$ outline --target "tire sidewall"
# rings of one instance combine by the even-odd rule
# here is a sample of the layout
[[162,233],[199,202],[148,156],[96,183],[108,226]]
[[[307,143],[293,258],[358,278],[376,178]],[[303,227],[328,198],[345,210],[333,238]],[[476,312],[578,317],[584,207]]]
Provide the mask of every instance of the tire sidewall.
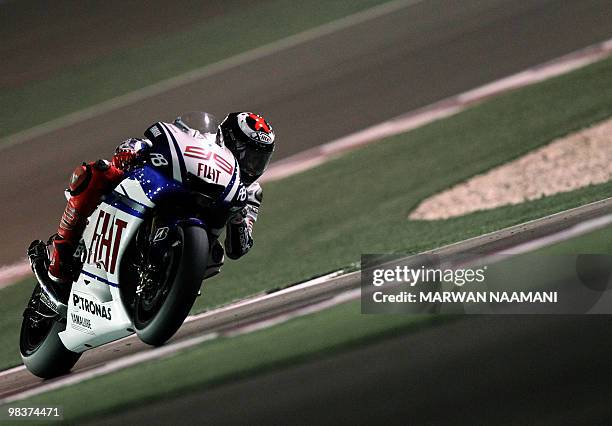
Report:
[[[69,372],[79,359],[82,354],[73,352],[67,349],[62,342],[58,334],[65,330],[67,324],[54,321],[47,335],[43,341],[35,351],[28,355],[24,355],[20,339],[20,354],[23,362],[27,369],[33,374],[42,378],[52,378]],[[24,332],[23,325],[20,333]],[[22,321],[28,321],[25,317]]]
[[145,343],[157,346],[161,345],[171,337],[183,323],[195,301],[206,271],[209,248],[209,240],[206,230],[198,226],[178,227],[178,232],[182,233],[182,252],[176,274],[172,281],[171,288],[162,306],[152,320],[142,329],[136,328],[137,335]]

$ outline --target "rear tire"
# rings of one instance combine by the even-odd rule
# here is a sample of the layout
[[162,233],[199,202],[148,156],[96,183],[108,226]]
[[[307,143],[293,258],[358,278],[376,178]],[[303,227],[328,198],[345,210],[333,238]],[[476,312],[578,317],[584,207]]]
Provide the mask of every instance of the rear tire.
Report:
[[[24,316],[22,323],[20,334],[20,352],[22,360],[27,369],[33,374],[44,379],[56,377],[68,373],[80,358],[81,354],[70,351],[63,344],[58,334],[66,329],[66,322],[60,322],[53,318],[45,318],[40,321],[38,327],[34,327],[29,315],[38,315],[30,313]],[[38,285],[34,292],[34,298],[37,291],[40,292],[40,288]]]
[[[178,264],[174,277],[170,277],[170,289],[158,310],[153,317],[144,321],[139,320],[139,313],[135,312],[134,323],[137,335],[145,343],[156,346],[162,345],[173,336],[183,323],[195,301],[206,271],[209,247],[209,242],[206,230],[193,226],[184,228],[178,228],[181,245],[180,258],[176,260]],[[136,304],[140,303],[137,296]],[[138,310],[139,306],[134,309]]]

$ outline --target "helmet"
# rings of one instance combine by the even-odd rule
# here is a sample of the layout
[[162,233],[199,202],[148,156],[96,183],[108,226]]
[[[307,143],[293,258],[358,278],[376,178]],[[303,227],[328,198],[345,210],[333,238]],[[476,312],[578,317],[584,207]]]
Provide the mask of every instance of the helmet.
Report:
[[219,127],[217,134],[217,144],[226,146],[233,154],[237,160],[241,171],[241,178],[247,185],[255,181],[263,174],[269,163],[274,149],[275,134],[271,126],[262,116],[249,112],[237,112],[228,114]]

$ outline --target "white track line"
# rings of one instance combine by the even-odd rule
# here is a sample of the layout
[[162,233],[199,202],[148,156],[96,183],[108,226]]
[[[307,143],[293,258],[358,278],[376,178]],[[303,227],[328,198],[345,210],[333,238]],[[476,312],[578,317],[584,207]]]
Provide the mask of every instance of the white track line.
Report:
[[190,322],[198,320],[241,307],[258,303],[264,300],[278,297],[321,284],[341,275],[345,272],[341,270],[339,271],[333,272],[296,285],[291,286],[281,290],[247,299],[209,311],[199,314],[187,317],[186,322]]
[[606,227],[612,224],[612,214],[579,223],[569,228],[556,233],[535,239],[518,245],[502,251],[496,254],[509,255],[515,255],[535,251],[535,250],[587,234]]
[[28,261],[24,260],[18,262],[11,265],[5,266],[0,267],[0,289],[8,286],[13,284],[31,273],[30,265]]
[[425,0],[395,0],[345,17],[299,33],[217,62],[159,82],[59,118],[11,135],[0,140],[0,151],[25,142],[42,135],[100,115],[110,111],[130,105],[167,91],[222,72],[294,47],[319,38],[381,17],[420,3]]
[[12,374],[25,370],[25,366],[24,365],[20,365],[3,371],[0,371],[0,377],[6,376]]
[[312,305],[297,309],[288,313],[279,315],[266,320],[259,321],[255,323],[239,327],[224,334],[230,338],[231,337],[249,333],[281,324],[295,318],[318,312],[346,302],[358,299],[361,294],[361,289],[357,288],[339,294],[331,298]]
[[385,138],[409,131],[443,118],[459,113],[476,103],[508,91],[539,82],[580,68],[612,55],[612,39],[596,44],[518,73],[443,100],[331,142],[310,149],[274,163],[262,178],[262,182],[278,180],[306,170],[319,165],[344,152],[371,143],[380,141]]
[[15,395],[0,400],[0,405],[17,401],[88,380],[103,375],[142,363],[148,361],[165,357],[172,355],[186,348],[192,347],[217,337],[217,333],[210,333],[202,336],[198,336],[164,346],[141,352],[111,361],[99,367],[74,374],[65,377],[19,393]]

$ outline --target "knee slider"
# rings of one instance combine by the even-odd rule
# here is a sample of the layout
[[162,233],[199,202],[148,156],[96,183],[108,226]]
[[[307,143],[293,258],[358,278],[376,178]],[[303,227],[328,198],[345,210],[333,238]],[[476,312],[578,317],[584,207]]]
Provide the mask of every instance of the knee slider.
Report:
[[75,196],[81,193],[86,189],[88,185],[91,180],[92,172],[90,167],[87,163],[83,163],[74,170],[69,183],[69,190],[71,195]]

